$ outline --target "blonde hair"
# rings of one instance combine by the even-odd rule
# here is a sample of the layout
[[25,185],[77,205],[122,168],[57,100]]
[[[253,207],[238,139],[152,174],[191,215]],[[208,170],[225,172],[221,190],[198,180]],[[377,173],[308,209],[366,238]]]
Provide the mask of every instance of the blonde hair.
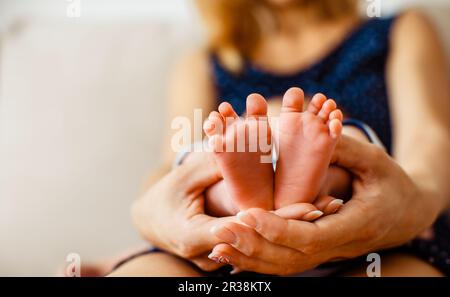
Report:
[[[267,23],[268,20],[274,20],[271,7],[265,0],[196,0],[200,12],[203,17],[209,31],[209,45],[210,49],[217,53],[222,61],[226,62],[227,66],[237,71],[241,68],[243,57],[251,57],[263,37],[262,30],[263,32],[262,23]],[[295,4],[306,9],[312,9],[317,17],[328,20],[334,20],[344,16],[357,13],[357,0],[294,0]]]

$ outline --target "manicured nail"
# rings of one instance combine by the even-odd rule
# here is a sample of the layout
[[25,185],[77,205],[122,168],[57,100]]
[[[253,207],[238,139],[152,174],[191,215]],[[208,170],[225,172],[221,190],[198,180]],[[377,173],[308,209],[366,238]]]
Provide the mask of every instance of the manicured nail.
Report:
[[338,204],[342,206],[344,203],[345,202],[341,199],[334,199],[331,203],[330,201],[330,205]]
[[334,199],[328,206],[328,207],[332,207],[334,210],[334,212],[338,211],[344,204],[344,201],[341,199]]
[[219,262],[223,264],[230,264],[230,259],[226,256],[220,256],[219,258]]
[[312,211],[306,214],[302,219],[306,221],[313,221],[317,219],[323,215],[323,212],[319,210],[314,210],[316,211]]
[[237,218],[242,222],[248,226],[255,229],[257,228],[257,222],[255,218],[251,215],[244,211],[242,211],[237,214]]
[[234,233],[227,228],[225,227],[217,226],[213,226],[210,231],[213,235],[217,236],[218,238],[222,240],[226,243],[232,244],[235,243],[236,239],[236,237]]
[[213,252],[209,254],[208,257],[210,259],[215,262],[219,264],[220,262],[220,257],[216,254]]
[[242,270],[238,268],[233,266],[233,270],[229,273],[232,275],[234,275],[238,273],[242,272]]

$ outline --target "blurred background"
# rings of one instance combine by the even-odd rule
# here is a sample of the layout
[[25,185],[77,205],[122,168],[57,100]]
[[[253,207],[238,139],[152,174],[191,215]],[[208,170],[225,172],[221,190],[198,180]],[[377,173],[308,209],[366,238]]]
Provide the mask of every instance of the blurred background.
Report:
[[[147,174],[158,165],[164,123],[166,80],[171,67],[181,53],[199,45],[203,40],[200,24],[191,0],[0,0],[0,276],[54,275],[64,264],[68,253],[79,253],[83,262],[100,260],[143,242],[131,224],[129,209],[131,202],[137,197]],[[450,46],[450,0],[381,0],[382,15],[386,16],[411,6],[422,6],[439,28],[448,50]],[[362,7],[371,1],[361,0]]]

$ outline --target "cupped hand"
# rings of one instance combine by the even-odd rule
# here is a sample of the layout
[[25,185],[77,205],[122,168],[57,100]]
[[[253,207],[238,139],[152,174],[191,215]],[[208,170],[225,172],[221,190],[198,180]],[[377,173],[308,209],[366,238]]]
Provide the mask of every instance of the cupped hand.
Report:
[[437,217],[439,210],[414,183],[402,169],[382,150],[374,145],[362,143],[343,136],[337,147],[333,161],[337,165],[347,169],[354,175],[353,190],[353,197],[335,214],[323,217],[313,222],[308,222],[283,218],[277,212],[288,212],[297,205],[292,205],[273,213],[259,209],[252,209],[238,214],[239,222],[221,222],[215,225],[211,231],[222,243],[216,245],[210,255],[211,259],[231,264],[239,271],[244,270],[267,274],[286,275],[300,273],[332,260],[353,258],[370,252],[400,245],[412,239],[423,230],[431,225]]
[[144,238],[157,248],[190,260],[205,270],[213,270],[219,266],[206,259],[207,252],[211,250],[214,245],[218,243],[217,239],[210,235],[209,230],[214,222],[228,221],[233,218],[225,218],[217,219],[204,214],[204,190],[222,178],[212,157],[208,155],[200,157],[192,156],[190,162],[185,163],[174,169],[146,191],[144,195],[132,205],[132,217],[137,228]]
[[[204,271],[216,270],[221,264],[217,264],[209,260],[207,256],[215,246],[222,241],[209,233],[212,226],[222,223],[231,222],[238,222],[237,217],[229,217],[217,218],[206,215],[204,205],[205,200],[203,196],[205,189],[219,181],[222,177],[211,154],[203,153],[194,153],[189,157],[189,161],[176,168],[147,190],[145,194],[132,205],[132,217],[137,228],[144,238],[156,247],[160,249],[191,261]],[[309,220],[313,220],[323,214],[313,205],[304,203],[279,211],[281,217]],[[339,206],[332,203],[328,196],[318,202],[321,210],[327,214],[335,211]]]

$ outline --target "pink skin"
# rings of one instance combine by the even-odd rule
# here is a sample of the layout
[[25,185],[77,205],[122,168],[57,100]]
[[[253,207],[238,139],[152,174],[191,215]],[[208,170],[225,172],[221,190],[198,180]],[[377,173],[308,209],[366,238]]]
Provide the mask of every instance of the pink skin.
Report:
[[[344,194],[350,182],[348,174],[344,170],[334,167],[330,167],[327,171],[325,184],[321,190],[318,198],[314,200],[314,205],[326,215],[334,213],[342,206],[343,200],[333,198],[336,197],[349,196]],[[208,189],[205,194],[206,198],[206,212],[213,216],[220,217],[234,215],[239,212],[239,208],[230,196],[225,182],[222,180]],[[228,103],[224,103],[219,106],[219,112],[211,112],[209,119],[205,124],[205,131],[210,135],[214,135],[218,132],[223,133],[223,127],[225,124],[222,118],[228,118],[226,125],[231,125],[238,117],[232,108]],[[329,113],[329,121],[333,131],[340,135],[342,113],[338,110],[333,110],[333,103],[330,110],[332,112],[327,112],[327,103],[322,111],[322,108],[326,100],[325,96],[318,94],[313,99],[308,107],[308,111],[319,116],[325,116]],[[262,103],[261,107],[253,106],[250,108],[258,108],[264,111],[266,104],[264,100],[257,100],[252,103]],[[338,120],[337,125],[331,124],[332,120]]]
[[[238,117],[230,104],[224,103],[219,106],[219,112],[212,112],[204,125],[204,130],[209,138],[209,142],[224,179],[225,188],[219,184],[211,188],[208,196],[212,197],[216,210],[222,207],[224,213],[230,211],[235,214],[237,210],[243,210],[255,207],[271,210],[273,209],[273,168],[270,162],[261,162],[263,156],[270,158],[271,152],[270,146],[267,151],[261,151],[260,143],[271,144],[271,134],[267,116],[267,103],[261,95],[253,94],[247,98],[247,117],[243,120]],[[265,134],[259,135],[263,126]],[[225,192],[231,198],[226,200]],[[237,145],[242,140],[243,146]],[[218,196],[220,190],[223,195]]]
[[306,111],[303,111],[304,97],[303,91],[298,88],[291,88],[285,94],[283,100],[279,126],[279,155],[275,180],[274,202],[276,209],[295,203],[312,203],[317,197],[325,181],[333,152],[342,130],[342,112],[336,107],[336,103],[332,100],[327,100],[324,95],[318,94],[313,97]]

